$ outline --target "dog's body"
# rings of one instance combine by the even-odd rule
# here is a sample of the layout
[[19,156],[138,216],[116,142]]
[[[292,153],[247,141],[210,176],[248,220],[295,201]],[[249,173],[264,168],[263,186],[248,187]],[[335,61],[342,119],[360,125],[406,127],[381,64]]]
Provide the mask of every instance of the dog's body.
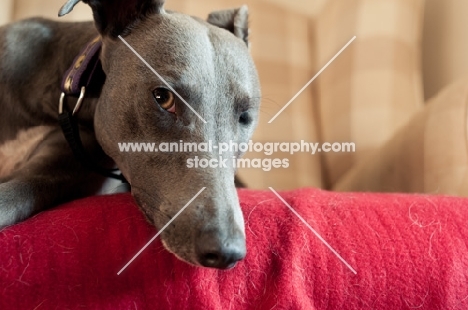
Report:
[[[64,138],[57,121],[61,79],[60,72],[65,72],[81,49],[97,33],[92,23],[61,23],[40,19],[31,19],[0,28],[0,63],[1,107],[0,138],[0,180],[2,180],[0,196],[0,227],[21,221],[35,213],[61,202],[82,196],[92,195],[103,182],[103,178],[85,169],[75,160]],[[89,151],[102,158],[103,156],[95,153],[99,147],[92,131],[93,109],[96,105],[96,99],[88,99],[79,118],[83,126],[81,133]]]
[[[76,160],[57,122],[61,79],[82,48],[99,34],[102,39],[101,61],[106,80],[97,98],[87,98],[77,117],[82,141],[87,152],[102,166],[110,166],[115,162],[131,185],[133,196],[149,221],[159,229],[203,187],[207,188],[161,236],[166,247],[180,258],[193,264],[226,269],[245,256],[245,237],[242,216],[234,185],[234,166],[227,169],[188,169],[185,161],[194,154],[119,153],[118,142],[166,142],[177,141],[202,142],[211,140],[215,143],[226,141],[246,142],[250,137],[256,124],[260,95],[258,78],[247,48],[247,8],[213,13],[206,22],[181,14],[163,11],[163,1],[89,1],[96,23],[62,23],[39,19],[32,19],[9,25],[0,29],[0,228],[16,223],[58,203],[95,194],[106,180]],[[207,122],[203,122],[175,96],[171,109],[165,109],[161,97],[172,93],[118,38],[121,34]],[[60,13],[67,14],[79,0],[69,0]],[[229,152],[222,156],[231,158],[242,154]],[[74,101],[66,103],[72,110]],[[155,91],[163,96],[154,97]]]

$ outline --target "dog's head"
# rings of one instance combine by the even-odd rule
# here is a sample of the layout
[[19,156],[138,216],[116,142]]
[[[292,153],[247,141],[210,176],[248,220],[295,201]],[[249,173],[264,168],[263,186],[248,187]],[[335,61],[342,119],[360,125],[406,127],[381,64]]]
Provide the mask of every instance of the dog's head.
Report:
[[[82,0],[92,7],[96,26],[102,37],[103,45],[101,60],[107,77],[96,109],[95,120],[96,135],[105,152],[113,158],[131,185],[133,196],[150,222],[160,229],[204,187],[206,188],[160,235],[167,249],[183,260],[196,265],[220,268],[229,268],[246,255],[244,223],[234,183],[235,168],[232,160],[243,154],[233,148],[220,155],[215,147],[211,152],[120,152],[118,142],[164,142],[211,143],[214,147],[219,143],[228,142],[240,143],[249,141],[257,122],[260,97],[258,77],[248,49],[248,13],[246,7],[211,13],[206,22],[197,18],[163,10],[164,0]],[[119,39],[119,35],[168,83],[170,88],[151,70]],[[213,164],[223,162],[223,167],[195,168],[195,156]],[[61,15],[69,13],[80,0],[69,0],[60,11]],[[174,91],[184,99],[186,103],[176,95]]]

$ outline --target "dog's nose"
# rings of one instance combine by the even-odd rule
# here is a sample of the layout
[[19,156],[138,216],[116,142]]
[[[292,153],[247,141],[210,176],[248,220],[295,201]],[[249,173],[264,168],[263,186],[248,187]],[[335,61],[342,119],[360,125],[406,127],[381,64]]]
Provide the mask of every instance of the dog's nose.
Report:
[[229,269],[235,266],[237,262],[245,258],[246,254],[245,238],[242,237],[228,238],[226,240],[222,241],[213,234],[206,233],[201,236],[197,242],[196,249],[199,261],[202,266],[221,269]]

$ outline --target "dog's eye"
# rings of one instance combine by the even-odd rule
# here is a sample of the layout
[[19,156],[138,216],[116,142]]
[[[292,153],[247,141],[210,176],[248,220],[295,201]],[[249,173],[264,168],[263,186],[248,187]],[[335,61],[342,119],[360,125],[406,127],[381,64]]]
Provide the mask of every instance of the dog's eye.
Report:
[[242,112],[239,117],[239,123],[243,125],[248,125],[250,124],[252,120],[250,115],[248,111],[244,111],[246,112]]
[[165,88],[158,88],[153,91],[153,96],[155,100],[161,107],[162,108],[169,112],[174,113],[175,113],[175,97],[173,93],[169,90]]

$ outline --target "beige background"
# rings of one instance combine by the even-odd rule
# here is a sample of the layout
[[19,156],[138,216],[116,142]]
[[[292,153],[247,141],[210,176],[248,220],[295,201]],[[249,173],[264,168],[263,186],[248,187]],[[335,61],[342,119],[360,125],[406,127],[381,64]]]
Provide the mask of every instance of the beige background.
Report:
[[[321,49],[313,44],[316,40],[315,25],[317,18],[331,1],[338,5],[349,1],[347,0],[205,0],[201,1],[189,0],[168,0],[168,8],[194,15],[205,17],[210,11],[247,4],[251,12],[252,44],[252,53],[258,68],[262,84],[263,96],[260,125],[254,137],[255,141],[297,141],[302,139],[310,141],[318,141],[320,122],[317,116],[317,100],[313,85],[308,89],[271,126],[266,123],[318,70],[319,56],[326,59],[327,55],[318,55]],[[424,15],[421,66],[423,74],[424,94],[426,99],[432,97],[445,86],[468,73],[468,37],[467,0],[425,0],[425,11]],[[281,189],[286,189],[307,186],[325,187],[322,175],[323,157],[301,154],[290,158],[291,167],[286,170],[279,169],[267,172],[257,169],[241,171],[250,187],[263,188],[271,186]],[[32,16],[41,16],[56,18],[58,10],[66,0],[1,0],[0,5],[0,24]],[[79,4],[73,12],[62,20],[76,21],[89,20],[91,16],[89,8],[83,4]],[[334,45],[326,47],[335,50],[340,47]],[[380,21],[375,19],[376,26]]]
[[426,0],[426,5],[423,38],[423,74],[425,89],[425,96],[427,100],[432,97],[445,86],[457,79],[467,76],[468,70],[468,1],[464,0]]
[[[313,37],[310,16],[319,11],[324,1],[303,0],[292,2],[277,0],[264,1],[260,0],[206,0],[202,1],[184,0],[169,0],[166,8],[205,18],[212,11],[227,8],[238,7],[247,3],[251,14],[251,29],[252,53],[259,72],[262,88],[262,103],[259,127],[254,136],[254,141],[265,142],[288,142],[304,140],[314,142],[318,141],[314,119],[313,93],[312,88],[307,89],[273,124],[267,124],[268,120],[282,108],[312,76],[314,71],[312,44]],[[289,189],[306,186],[322,187],[320,164],[320,157],[307,154],[298,154],[293,156],[283,155],[274,157],[290,159],[290,166],[286,169],[276,169],[266,172],[261,169],[241,169],[241,177],[251,188],[265,188],[272,186],[278,189]],[[42,16],[57,19],[57,12],[65,0],[15,0],[12,5],[3,4],[5,11],[10,10],[10,19],[15,20],[32,16]],[[73,12],[60,20],[78,21],[91,19],[90,8],[80,2]],[[252,158],[265,158],[264,154],[246,154]]]
[[[50,0],[46,1],[42,0],[2,0],[2,5],[5,9],[0,10],[0,23],[3,23],[11,18],[15,19],[27,16],[43,15],[51,17],[55,15],[56,8],[61,6],[66,1],[62,0]],[[281,6],[295,12],[311,16],[315,15],[320,11],[327,0],[296,0],[292,1],[288,0],[266,0],[264,1]],[[79,13],[69,18],[73,20],[82,20],[88,18],[87,9],[86,10],[82,4],[78,6]],[[172,1],[168,1],[168,7],[177,7],[180,11],[180,4],[171,5]],[[221,6],[223,1],[218,1]],[[201,1],[192,1],[196,3]],[[12,9],[14,3],[14,9]]]
[[[467,75],[468,69],[468,20],[467,16],[468,0],[426,0],[424,28],[423,35],[423,75],[425,90],[425,98],[429,99],[452,81]],[[50,17],[55,17],[59,7],[63,4],[65,0],[2,0],[0,4],[0,25],[12,20],[16,20],[24,17],[40,15]],[[263,0],[298,13],[306,15],[312,18],[319,14],[328,0]],[[89,10],[85,5],[79,4],[74,13],[66,17],[67,20],[85,20],[90,18]],[[169,1],[167,6],[187,12],[195,5],[179,4],[183,1]],[[219,1],[214,7],[222,7],[224,1]],[[191,1],[195,3],[200,1]]]

